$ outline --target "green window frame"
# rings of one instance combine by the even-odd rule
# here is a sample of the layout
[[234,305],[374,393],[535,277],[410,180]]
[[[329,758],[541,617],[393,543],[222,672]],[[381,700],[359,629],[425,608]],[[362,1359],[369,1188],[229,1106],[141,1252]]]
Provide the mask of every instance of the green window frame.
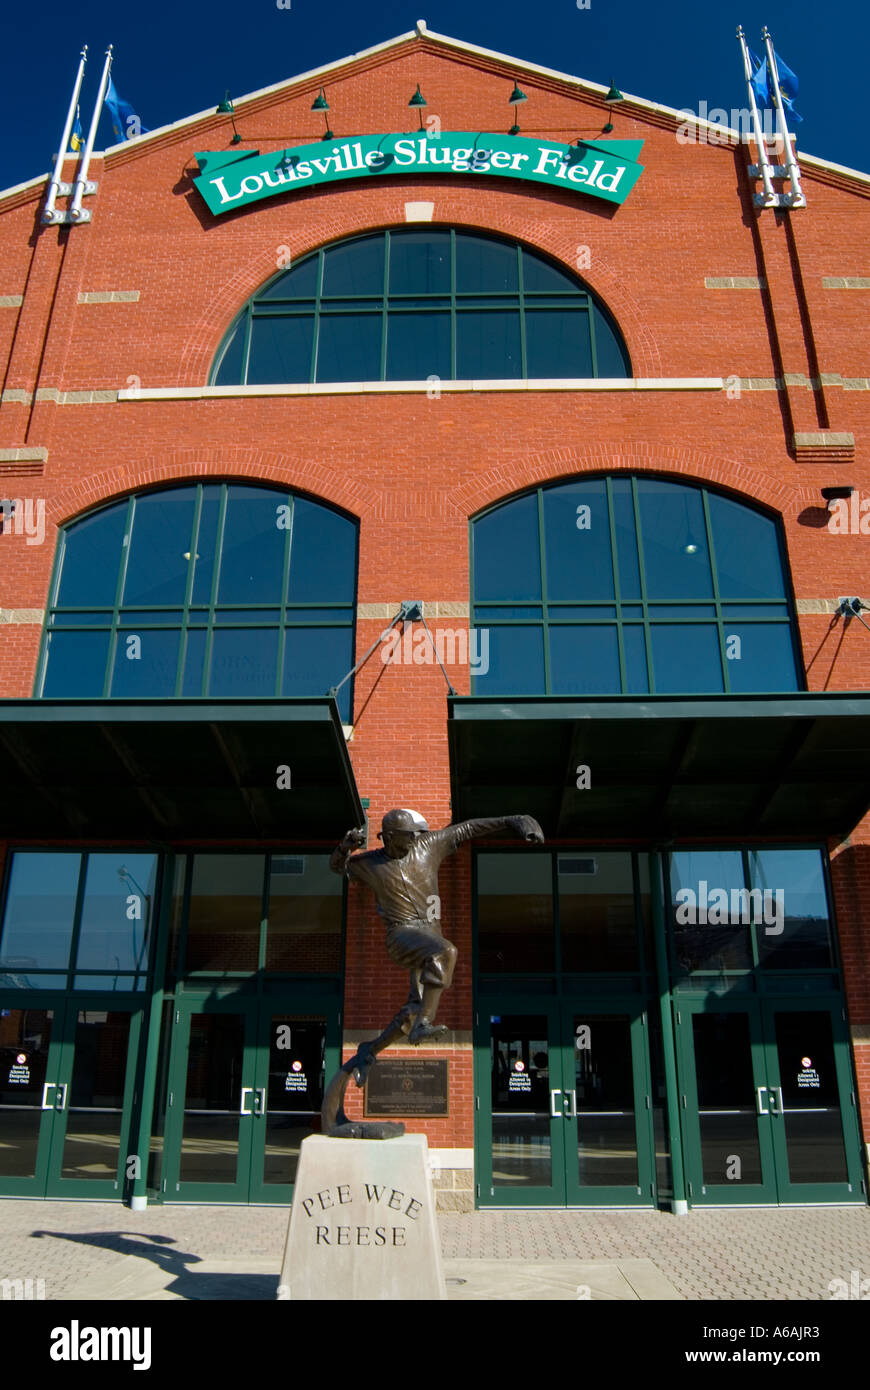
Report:
[[[262,697],[303,694],[326,695],[353,665],[358,557],[358,527],[353,519],[308,497],[242,482],[198,483],[134,494],[77,519],[61,530],[34,691],[35,698],[68,698],[71,693],[102,698],[156,698],[145,678],[141,689],[112,690],[125,640],[138,635],[144,649],[150,638],[169,647],[177,635],[177,652],[164,658],[172,688],[159,691],[164,698],[212,697],[233,692],[214,688],[215,655],[256,677],[258,640],[269,643],[275,673],[256,694]],[[187,567],[177,602],[124,602],[131,552],[135,551],[137,508],[149,499],[189,494],[193,502],[191,530],[173,541]],[[282,557],[276,563],[275,590],[266,601],[224,602],[220,593],[225,557],[236,538],[228,518],[229,506],[243,507],[249,499],[280,515]],[[307,579],[308,601],[291,601],[295,577],[294,546],[306,550],[305,527],[318,525],[328,515],[345,526],[341,595],[318,602]],[[76,527],[103,517],[110,527],[119,514],[124,520],[94,564],[105,573],[104,591],[113,595],[100,605],[60,601],[67,547]],[[88,640],[99,643],[94,669],[104,660],[102,682],[94,676],[94,689],[70,691],[64,687],[64,670],[52,681],[52,642],[60,637],[66,646],[68,667],[80,644],[68,641],[73,635]],[[309,668],[297,677],[295,670],[313,662],[317,676],[318,642],[331,654],[324,658],[322,689]],[[343,720],[349,723],[352,706],[352,682],[347,682],[337,697]],[[196,584],[200,561],[205,575],[204,583]],[[236,643],[231,634],[246,634]],[[116,562],[113,587],[110,568]],[[242,690],[239,698],[253,698]]]
[[[486,670],[471,668],[472,695],[598,694],[726,694],[806,689],[797,620],[782,529],[778,518],[716,489],[659,475],[626,473],[618,475],[585,474],[522,493],[493,505],[469,521],[471,629],[481,632],[477,650],[487,652]],[[605,493],[607,539],[595,580],[603,575],[610,592],[590,597],[588,575],[577,580],[577,592],[566,596],[564,574],[558,599],[548,592],[548,540],[545,502],[563,489],[572,491],[572,502],[581,500],[581,487],[587,483]],[[649,591],[641,507],[646,487],[679,489],[686,503],[685,553],[706,566],[710,592],[704,597],[660,596]],[[531,500],[536,512],[529,552],[536,547],[537,565],[528,562],[529,592],[519,597],[492,597],[484,591],[478,527],[488,518]],[[767,571],[777,575],[777,592],[746,598],[719,577],[711,506],[715,501],[742,508],[747,520],[767,523]],[[611,675],[581,687],[561,685],[554,675],[554,633],[565,671],[567,643],[582,636],[594,653],[595,634],[611,648]],[[780,675],[748,685],[739,683],[733,641],[735,626],[751,641],[760,627],[766,642],[780,640]],[[664,632],[676,650],[702,628],[714,653],[700,679],[693,674],[685,689],[675,688],[673,673],[677,664],[672,657],[667,684],[664,679],[665,658],[659,653],[659,681],[656,676],[656,642]],[[525,661],[514,660],[524,687],[494,686],[493,673],[500,679],[493,655],[501,632],[528,632]],[[620,577],[626,550],[632,548],[638,580],[636,592],[624,593]],[[498,559],[503,577],[517,570],[517,551],[506,545]],[[621,487],[622,540],[618,535],[614,488]],[[698,535],[689,521],[689,499],[697,499]],[[537,669],[527,658],[533,642]],[[633,668],[629,640],[635,652]]]
[[[252,342],[261,322],[293,319],[303,333],[303,320],[312,324],[306,365],[276,381],[316,384],[319,380],[427,380],[430,376],[408,376],[406,357],[401,357],[402,375],[390,369],[388,358],[390,320],[397,316],[426,314],[449,324],[449,371],[442,379],[460,380],[457,364],[468,316],[500,315],[517,319],[519,358],[511,364],[518,370],[496,370],[502,361],[493,361],[493,369],[474,372],[477,379],[529,378],[531,315],[536,311],[571,311],[591,365],[590,376],[631,377],[628,349],[611,314],[592,291],[568,269],[519,243],[483,234],[434,227],[430,233],[408,228],[369,233],[323,246],[264,284],[235,317],[216,355],[209,379],[213,386],[249,385]],[[378,372],[361,378],[355,370],[344,376],[321,377],[318,366],[325,324],[350,316],[359,332],[374,319],[378,323],[368,331],[380,343]],[[426,237],[449,239],[449,274],[437,290],[391,288],[391,269],[398,244],[416,238],[422,244]],[[507,266],[504,250],[513,251],[515,287],[464,291],[457,288],[457,249],[470,242],[489,243]],[[371,254],[380,240],[382,273],[378,289],[364,294],[329,294],[323,286],[330,253],[356,246],[362,256]],[[534,272],[553,279],[550,288],[533,288],[527,283]],[[547,377],[576,377],[576,371],[548,370]],[[298,275],[304,288],[294,293],[294,277]]]

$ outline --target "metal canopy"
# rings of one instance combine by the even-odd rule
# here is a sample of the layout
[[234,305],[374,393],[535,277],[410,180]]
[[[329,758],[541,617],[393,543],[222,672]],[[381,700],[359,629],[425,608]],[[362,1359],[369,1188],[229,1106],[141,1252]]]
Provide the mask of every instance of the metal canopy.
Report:
[[[548,837],[621,838],[740,836],[843,838],[870,808],[870,694],[799,694],[782,696],[602,697],[586,701],[571,697],[456,697],[448,700],[453,819],[524,812],[536,816]],[[590,767],[590,788],[577,789],[578,767]]]
[[[350,827],[364,824],[364,816],[338,711],[332,698],[307,699],[126,701],[122,700],[0,700],[0,837],[14,840],[59,837],[158,840],[337,840]],[[278,768],[290,768],[290,789],[278,789]]]

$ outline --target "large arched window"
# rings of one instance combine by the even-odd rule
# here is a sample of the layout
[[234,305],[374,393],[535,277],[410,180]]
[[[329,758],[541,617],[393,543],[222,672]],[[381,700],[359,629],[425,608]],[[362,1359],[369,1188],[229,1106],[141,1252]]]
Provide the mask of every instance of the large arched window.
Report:
[[778,525],[765,514],[705,488],[648,477],[624,475],[552,485],[500,504],[472,522],[472,625],[489,633],[479,638],[475,694],[672,694],[794,691],[802,686],[794,636],[795,628]]
[[630,375],[628,353],[616,326],[583,282],[520,244],[448,229],[402,229],[364,235],[320,249],[271,281],[250,300],[232,326],[216,358],[211,380],[217,385],[395,380],[407,381],[534,378],[623,378]]
[[[323,695],[352,668],[357,539],[355,523],[331,509],[285,491],[238,484],[205,483],[134,495],[69,525],[61,536],[36,694],[45,697],[248,697]],[[349,720],[349,682],[341,691],[342,718]]]

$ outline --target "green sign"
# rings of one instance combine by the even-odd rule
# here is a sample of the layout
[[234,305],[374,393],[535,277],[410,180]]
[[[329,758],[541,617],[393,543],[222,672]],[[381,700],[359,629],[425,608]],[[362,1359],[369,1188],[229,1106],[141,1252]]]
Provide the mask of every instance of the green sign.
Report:
[[395,175],[484,175],[540,183],[622,204],[643,170],[637,162],[643,140],[597,141],[570,146],[526,137],[480,133],[454,132],[432,135],[422,131],[411,135],[374,135],[344,138],[260,155],[258,151],[205,152],[196,154],[201,173],[194,182],[213,215],[240,209],[262,199],[341,181]]

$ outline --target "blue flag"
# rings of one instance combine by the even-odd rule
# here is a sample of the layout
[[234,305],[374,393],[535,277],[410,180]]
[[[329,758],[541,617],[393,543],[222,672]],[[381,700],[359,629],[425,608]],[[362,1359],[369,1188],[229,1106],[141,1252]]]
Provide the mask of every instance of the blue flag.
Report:
[[118,94],[110,76],[105,99],[105,104],[111,115],[113,132],[118,140],[128,139],[141,134],[149,133],[148,128],[143,125],[133,107]]
[[[767,58],[762,60],[749,48],[748,52],[753,71],[751,84],[761,105],[767,108],[775,107],[773,83],[769,71]],[[799,122],[803,119],[793,106],[793,99],[798,90],[798,78],[780,56],[774,52],[783,105],[794,121]]]

